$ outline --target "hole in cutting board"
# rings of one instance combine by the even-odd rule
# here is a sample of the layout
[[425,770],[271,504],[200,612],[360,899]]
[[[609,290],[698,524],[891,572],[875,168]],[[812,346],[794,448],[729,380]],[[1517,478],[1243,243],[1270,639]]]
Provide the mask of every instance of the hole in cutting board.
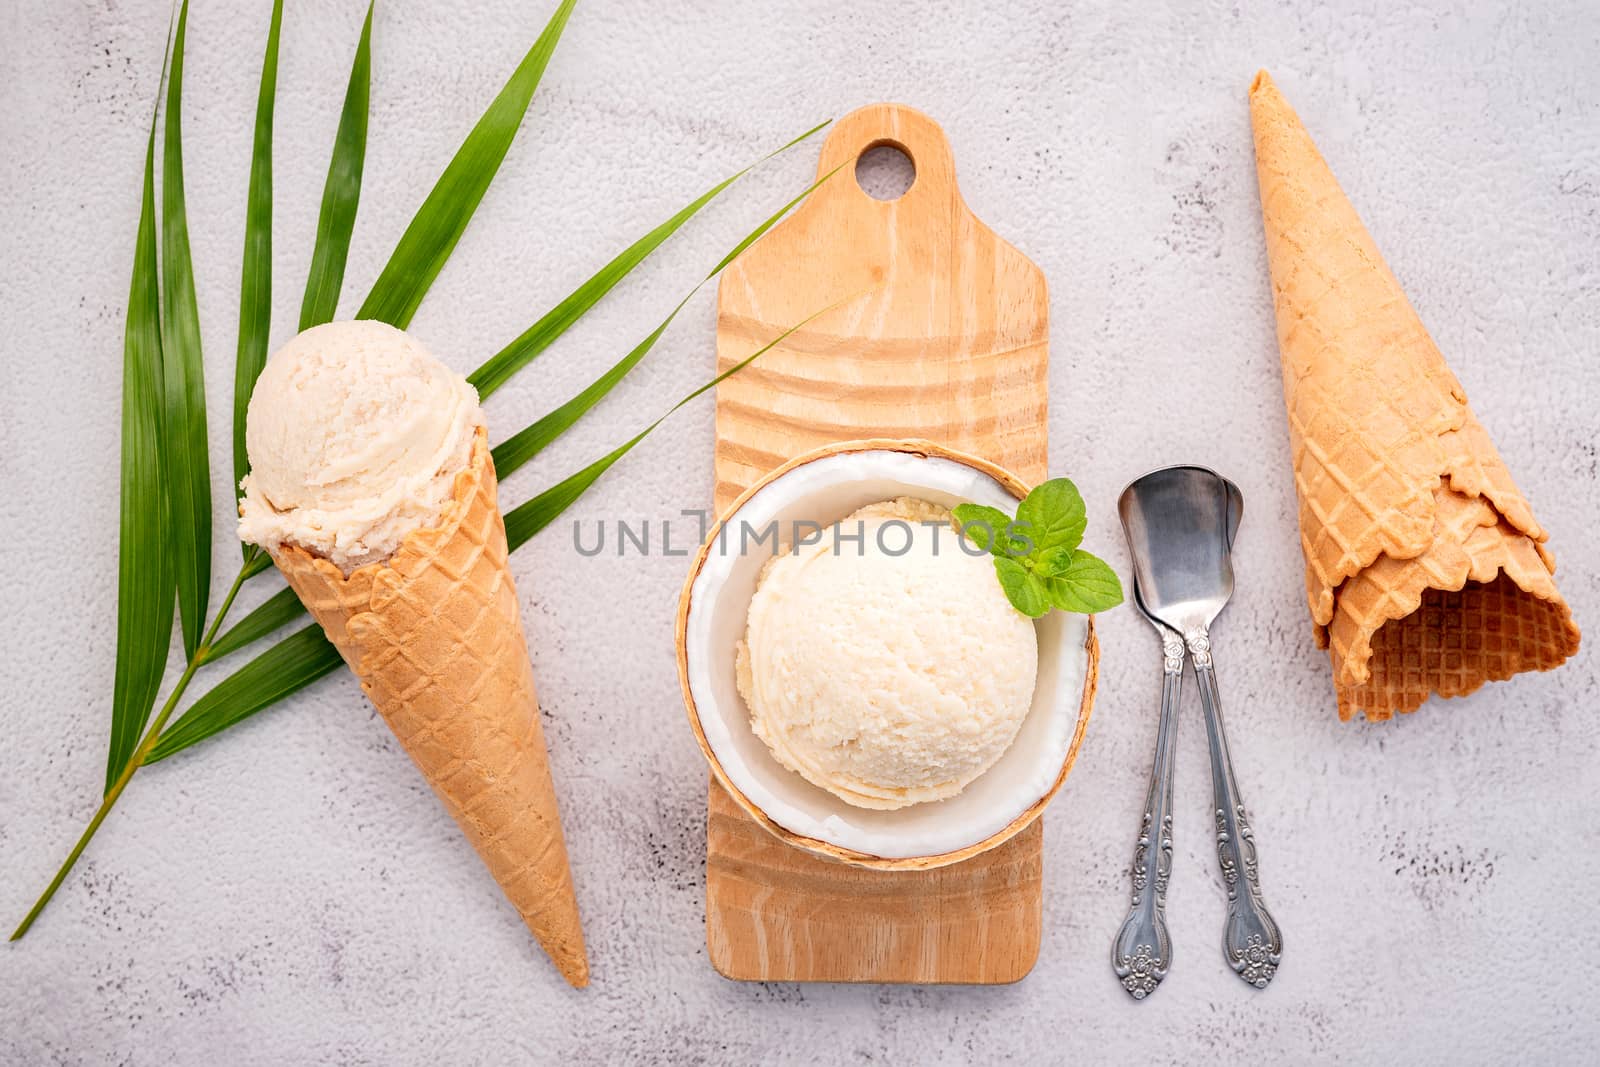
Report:
[[868,146],[857,159],[855,173],[858,186],[875,200],[894,201],[905,195],[914,183],[916,175],[915,164],[903,145],[892,141],[880,141]]

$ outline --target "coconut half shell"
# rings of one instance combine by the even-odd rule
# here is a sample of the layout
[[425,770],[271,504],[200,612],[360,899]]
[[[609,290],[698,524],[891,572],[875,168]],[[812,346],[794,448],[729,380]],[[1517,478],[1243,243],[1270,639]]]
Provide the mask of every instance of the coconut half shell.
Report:
[[[771,834],[793,846],[848,864],[880,870],[925,870],[957,863],[1003,844],[1036,820],[1064,783],[1078,753],[1091,712],[1097,684],[1099,647],[1091,616],[1086,621],[1080,654],[1084,657],[1081,694],[1077,694],[1076,715],[1059,767],[1046,783],[1043,776],[1019,787],[1038,793],[1014,817],[977,840],[930,854],[886,856],[852,848],[784,826],[736,784],[708,737],[692,680],[690,624],[698,582],[724,529],[737,521],[748,503],[772,484],[817,461],[857,453],[899,453],[912,458],[934,459],[959,464],[1000,485],[1015,501],[1024,498],[1029,488],[1013,474],[981,458],[923,440],[872,439],[833,444],[799,455],[749,487],[713,524],[694,559],[680,596],[675,635],[680,680],[689,724],[716,781],[750,817]],[[967,788],[971,789],[1004,765],[1004,758]],[[1039,708],[1037,698],[1029,716],[1059,713]],[[1071,694],[1056,694],[1057,708]],[[716,587],[718,596],[727,595],[727,584]],[[914,488],[889,495],[918,495]],[[843,511],[828,521],[835,521],[849,512]],[[747,708],[743,728],[749,729]],[[821,790],[805,782],[806,789]],[[933,806],[952,803],[938,800]]]

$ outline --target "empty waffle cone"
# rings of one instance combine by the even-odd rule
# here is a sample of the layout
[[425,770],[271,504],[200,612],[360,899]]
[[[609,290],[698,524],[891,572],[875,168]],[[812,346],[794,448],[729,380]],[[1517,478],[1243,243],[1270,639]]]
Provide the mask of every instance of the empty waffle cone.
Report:
[[1418,708],[1431,693],[1454,697],[1521,672],[1554,668],[1576,652],[1580,635],[1554,583],[1546,538],[1451,371],[1303,126],[1266,73],[1259,73],[1250,92],[1262,212],[1272,279],[1310,610],[1319,647],[1329,648],[1340,716],[1379,719]]
[[392,558],[345,575],[330,562],[288,544],[273,553],[274,561],[355,674],[370,698],[564,977],[577,988],[588,984],[588,964],[513,582],[508,567],[504,526],[497,502],[495,472],[480,428],[469,467],[456,476],[451,499],[437,525],[410,533]]

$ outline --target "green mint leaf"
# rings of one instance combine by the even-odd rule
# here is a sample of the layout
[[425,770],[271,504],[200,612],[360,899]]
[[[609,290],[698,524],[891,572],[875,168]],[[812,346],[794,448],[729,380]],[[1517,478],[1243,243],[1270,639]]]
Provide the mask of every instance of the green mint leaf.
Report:
[[1089,614],[1110,609],[1121,603],[1124,597],[1120,579],[1108,564],[1089,553],[1081,550],[1073,552],[1070,562],[1064,570],[1042,581],[1046,587],[1050,602],[1061,611]]
[[998,557],[1003,557],[1015,554],[1013,540],[1010,534],[1013,523],[1012,517],[997,508],[969,503],[962,503],[952,509],[952,515],[958,525],[960,533],[981,549]]
[[1025,533],[1033,543],[1032,555],[1059,548],[1076,549],[1081,542],[1086,526],[1086,507],[1079,491],[1068,478],[1056,478],[1045,481],[1034,488],[1018,508],[1017,521],[1019,529],[1014,534]]
[[1075,555],[1074,550],[1059,546],[1037,552],[1027,561],[1034,572],[1044,578],[1054,577],[1067,571]]
[[1050,611],[1051,601],[1045,581],[1016,560],[1008,557],[998,556],[993,562],[1001,586],[1011,604],[1021,613],[1031,618],[1038,618]]

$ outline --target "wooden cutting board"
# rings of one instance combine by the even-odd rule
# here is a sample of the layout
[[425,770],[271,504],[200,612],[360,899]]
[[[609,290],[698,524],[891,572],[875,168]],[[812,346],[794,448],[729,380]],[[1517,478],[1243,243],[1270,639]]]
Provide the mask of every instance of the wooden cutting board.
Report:
[[[847,297],[872,292],[818,319],[717,388],[714,496],[719,514],[748,486],[795,455],[830,442],[866,438],[925,438],[988,458],[1033,485],[1046,477],[1048,300],[1045,279],[1037,267],[973,216],[959,195],[950,145],[940,127],[924,114],[902,105],[874,104],[836,122],[822,147],[818,175],[840,170],[726,272],[719,286],[718,365],[725,370],[795,323]],[[879,872],[826,860],[780,842],[747,817],[713,779],[708,800],[707,939],[711,962],[724,976],[744,980],[1001,983],[1021,979],[1033,966],[1040,943],[1042,820],[982,857],[928,872]],[[875,201],[856,184],[855,161],[867,150],[887,143],[905,152],[915,164],[915,181],[898,201]]]

